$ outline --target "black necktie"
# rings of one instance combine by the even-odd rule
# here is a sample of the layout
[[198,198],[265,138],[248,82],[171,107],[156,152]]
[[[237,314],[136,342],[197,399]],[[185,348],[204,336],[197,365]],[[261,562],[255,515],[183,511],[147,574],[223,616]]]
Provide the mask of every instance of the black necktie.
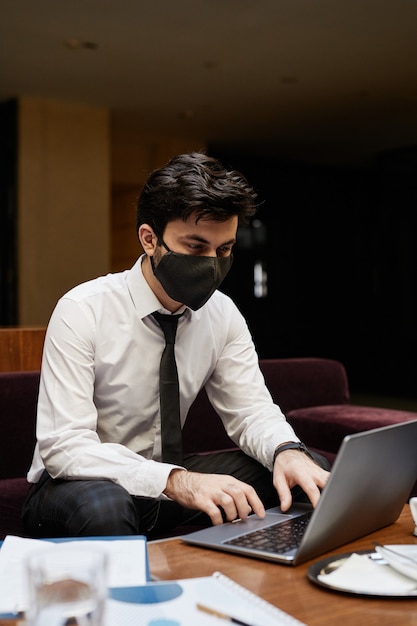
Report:
[[160,397],[161,431],[162,461],[166,462],[181,465],[183,460],[182,451],[182,437],[180,420],[179,399],[179,386],[177,368],[175,358],[174,346],[178,322],[180,315],[166,315],[155,312],[153,315],[160,325],[164,333],[166,344],[160,362]]

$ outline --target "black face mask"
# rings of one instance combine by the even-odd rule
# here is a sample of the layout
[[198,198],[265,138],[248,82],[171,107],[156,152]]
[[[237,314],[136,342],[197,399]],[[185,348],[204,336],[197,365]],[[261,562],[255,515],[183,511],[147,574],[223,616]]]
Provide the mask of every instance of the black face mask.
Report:
[[153,261],[153,257],[150,257],[152,268],[155,276],[159,281],[170,298],[187,306],[194,310],[201,308],[209,299],[225,278],[232,264],[233,259],[232,255],[225,257],[213,257],[189,255],[172,252],[161,239],[162,244],[168,251],[160,260],[156,268]]

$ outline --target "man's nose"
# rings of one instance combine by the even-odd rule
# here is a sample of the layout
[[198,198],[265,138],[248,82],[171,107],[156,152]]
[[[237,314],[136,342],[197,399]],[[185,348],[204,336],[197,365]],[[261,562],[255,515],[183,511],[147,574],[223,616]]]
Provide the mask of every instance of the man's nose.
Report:
[[206,256],[213,257],[217,257],[218,255],[218,250],[214,248],[212,249],[210,249],[206,255]]

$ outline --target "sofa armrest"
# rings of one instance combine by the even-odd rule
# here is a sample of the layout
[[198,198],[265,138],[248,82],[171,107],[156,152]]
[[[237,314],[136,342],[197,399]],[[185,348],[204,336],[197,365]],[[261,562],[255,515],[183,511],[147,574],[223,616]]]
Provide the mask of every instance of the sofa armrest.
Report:
[[336,454],[345,436],[360,432],[417,419],[417,413],[409,411],[376,407],[362,406],[349,404],[347,405],[331,405],[297,409],[289,412],[287,416],[288,421],[306,445]]

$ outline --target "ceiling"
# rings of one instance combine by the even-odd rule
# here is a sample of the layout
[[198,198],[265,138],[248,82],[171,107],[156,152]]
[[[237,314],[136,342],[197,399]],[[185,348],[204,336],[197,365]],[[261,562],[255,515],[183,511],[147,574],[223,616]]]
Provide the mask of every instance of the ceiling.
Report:
[[376,152],[417,144],[417,0],[59,0],[0,0],[0,99],[21,96],[61,99],[110,108],[114,127],[137,133],[154,133],[205,139],[211,143],[259,150],[293,158],[337,160],[366,159]]

